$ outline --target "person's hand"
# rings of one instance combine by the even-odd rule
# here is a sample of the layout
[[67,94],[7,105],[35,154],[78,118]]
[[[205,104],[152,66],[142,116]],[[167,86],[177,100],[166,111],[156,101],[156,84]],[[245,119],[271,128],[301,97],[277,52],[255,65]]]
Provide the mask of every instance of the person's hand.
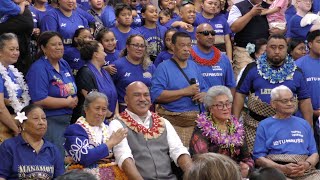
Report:
[[33,30],[32,34],[37,37],[38,36],[40,35],[40,29],[38,28],[33,28]]
[[185,23],[187,22],[180,21],[179,24],[180,28],[187,30],[194,27],[193,26],[192,24]]
[[246,164],[242,162],[239,163],[241,164],[239,164],[242,177],[245,178],[248,176],[250,168],[249,165]]
[[304,175],[305,172],[310,169],[310,164],[308,162],[304,161],[302,162],[298,162],[297,165],[299,165],[299,169],[296,173],[290,174],[290,177],[298,177]]
[[73,97],[71,96],[69,96],[67,97],[68,107],[74,109],[77,105],[78,104],[78,100],[77,96]]
[[117,70],[114,64],[111,64],[107,66],[102,67],[111,75],[113,75],[117,73]]
[[21,4],[25,6],[29,6],[31,4],[27,1],[22,1]]
[[185,88],[184,89],[186,93],[186,96],[193,96],[199,93],[200,92],[199,85],[197,84],[193,84]]
[[203,103],[205,95],[206,95],[206,92],[201,92],[197,93],[197,94],[193,96],[192,100],[195,101],[202,103]]
[[253,16],[261,15],[263,9],[264,11],[264,9],[265,8],[261,7],[261,3],[254,5],[250,11],[248,12]]
[[289,163],[285,165],[284,164],[281,170],[288,176],[291,177],[296,177],[297,173],[299,173],[303,168],[303,167],[297,164],[291,163]]
[[115,132],[113,132],[106,144],[107,144],[108,148],[110,149],[121,142],[123,139],[127,137],[128,129],[126,128],[121,128],[119,129]]

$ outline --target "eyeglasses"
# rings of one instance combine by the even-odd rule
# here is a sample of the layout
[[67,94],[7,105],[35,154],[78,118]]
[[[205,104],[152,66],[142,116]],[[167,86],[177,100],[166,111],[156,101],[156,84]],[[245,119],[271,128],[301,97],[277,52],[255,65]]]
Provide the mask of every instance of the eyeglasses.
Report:
[[227,102],[229,103],[221,104],[216,104],[211,106],[218,108],[216,109],[220,110],[223,110],[225,106],[227,109],[228,109],[232,107],[232,102]]
[[202,31],[198,32],[196,32],[205,36],[208,36],[210,33],[212,36],[216,36],[214,35],[216,34],[214,30],[209,31],[205,30],[207,31]]
[[128,44],[134,47],[132,48],[138,49],[139,48],[143,49],[147,47],[143,44]]
[[189,4],[195,5],[194,4],[192,1],[187,0],[183,1],[182,0],[181,7],[182,7]]
[[273,101],[277,101],[283,104],[288,104],[289,102],[294,103],[298,102],[297,101],[297,98],[295,97],[293,97],[289,99],[283,99],[275,100]]

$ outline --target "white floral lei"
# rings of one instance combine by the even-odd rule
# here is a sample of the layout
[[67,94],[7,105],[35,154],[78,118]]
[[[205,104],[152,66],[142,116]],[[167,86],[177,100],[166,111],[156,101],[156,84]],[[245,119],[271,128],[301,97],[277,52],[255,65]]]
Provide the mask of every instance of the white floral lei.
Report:
[[[29,105],[29,103],[31,99],[29,95],[28,88],[28,87],[23,78],[23,77],[22,73],[17,70],[13,65],[9,65],[8,68],[14,75],[16,79],[17,84],[14,82],[12,80],[9,75],[7,68],[4,67],[0,61],[0,75],[1,73],[3,80],[4,78],[4,85],[8,93],[9,98],[11,107],[14,109],[15,113],[17,113],[21,111],[25,106]],[[17,91],[20,89],[22,89],[22,97],[21,95],[22,100],[20,101],[17,97]]]
[[[91,142],[95,143],[95,146],[97,146],[102,143],[101,142],[97,142],[97,134],[89,124],[83,116],[82,116],[77,120],[76,124],[79,124],[85,130],[88,135],[89,139],[89,143]],[[100,126],[100,127],[102,130],[102,136],[103,134],[102,142],[105,143],[109,140],[108,137],[106,125],[105,126],[103,122]]]

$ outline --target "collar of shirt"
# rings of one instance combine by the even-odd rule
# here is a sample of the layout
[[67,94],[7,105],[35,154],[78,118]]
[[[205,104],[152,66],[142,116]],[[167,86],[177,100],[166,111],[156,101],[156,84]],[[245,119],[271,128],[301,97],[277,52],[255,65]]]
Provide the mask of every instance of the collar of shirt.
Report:
[[144,121],[139,116],[127,109],[125,111],[137,122],[147,128],[149,128],[151,118],[152,114],[148,109],[147,115]]

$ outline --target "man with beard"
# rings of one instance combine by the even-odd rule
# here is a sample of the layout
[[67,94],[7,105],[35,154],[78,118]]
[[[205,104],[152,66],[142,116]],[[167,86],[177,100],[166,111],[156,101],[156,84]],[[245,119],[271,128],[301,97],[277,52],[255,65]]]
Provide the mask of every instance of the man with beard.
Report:
[[285,37],[281,35],[271,35],[268,40],[266,52],[258,58],[256,62],[248,64],[243,73],[236,89],[233,106],[233,114],[239,119],[244,103],[245,97],[248,96],[248,100],[247,104],[249,111],[244,117],[244,124],[248,146],[251,153],[252,149],[257,127],[259,122],[266,118],[275,115],[275,110],[270,105],[270,94],[272,89],[280,85],[284,85],[290,88],[291,90],[298,99],[298,104],[299,110],[296,115],[301,116],[300,111],[305,119],[312,125],[312,113],[313,113],[310,96],[310,93],[305,79],[302,70],[297,67],[291,57],[287,55],[287,45]]
[[198,64],[201,71],[203,77],[209,87],[217,85],[222,85],[226,86],[230,88],[234,95],[236,85],[234,76],[232,68],[230,61],[227,56],[214,46],[215,38],[215,32],[210,24],[204,23],[199,25],[196,29],[196,33],[197,45],[193,46],[191,50],[191,55],[193,60]]
[[174,180],[176,178],[171,169],[171,158],[184,172],[193,164],[188,151],[183,145],[176,132],[169,121],[149,111],[151,104],[151,100],[148,87],[143,82],[135,81],[127,86],[126,91],[125,101],[127,105],[127,109],[115,120],[111,121],[110,126],[110,132],[114,132],[123,127],[128,128],[128,135],[116,146],[113,149],[116,161],[119,166],[125,173],[129,179],[141,180],[144,179],[165,179]]
[[189,35],[183,32],[177,32],[172,36],[173,54],[174,54],[172,58],[159,64],[153,75],[151,82],[151,91],[152,101],[160,104],[157,110],[160,115],[170,121],[173,125],[184,145],[188,147],[195,123],[194,122],[201,109],[200,103],[202,103],[204,95],[208,88],[207,84],[203,79],[201,72],[197,64],[193,61],[188,59],[190,55],[191,43],[191,39]]

